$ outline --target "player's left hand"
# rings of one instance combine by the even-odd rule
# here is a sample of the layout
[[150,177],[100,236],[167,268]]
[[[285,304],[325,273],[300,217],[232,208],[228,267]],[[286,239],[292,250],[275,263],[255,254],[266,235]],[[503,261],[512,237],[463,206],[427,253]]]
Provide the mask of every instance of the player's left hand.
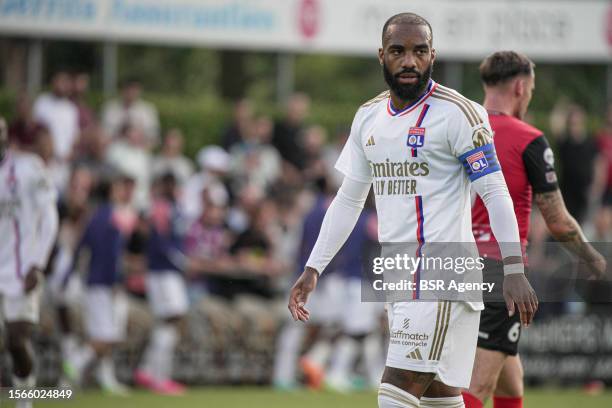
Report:
[[41,278],[42,274],[41,269],[33,265],[29,270],[25,277],[24,282],[24,289],[25,293],[29,293],[37,287]]
[[306,301],[310,293],[315,289],[318,279],[318,272],[312,268],[307,267],[298,279],[292,288],[290,294],[288,307],[295,321],[299,320],[305,322],[309,320],[309,312],[305,308]]

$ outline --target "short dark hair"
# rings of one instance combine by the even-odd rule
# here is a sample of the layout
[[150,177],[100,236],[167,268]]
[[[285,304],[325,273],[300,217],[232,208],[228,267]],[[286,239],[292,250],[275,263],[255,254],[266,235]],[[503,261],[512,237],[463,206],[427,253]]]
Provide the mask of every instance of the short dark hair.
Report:
[[431,26],[429,22],[424,18],[414,13],[404,12],[391,16],[385,23],[383,27],[382,34],[382,41],[384,45],[387,32],[389,26],[395,24],[402,24],[423,25],[428,27],[430,32],[430,45],[433,41],[433,31]]
[[485,85],[492,86],[503,83],[520,75],[532,75],[535,65],[526,55],[513,51],[500,51],[494,53],[483,60],[479,68],[481,80]]

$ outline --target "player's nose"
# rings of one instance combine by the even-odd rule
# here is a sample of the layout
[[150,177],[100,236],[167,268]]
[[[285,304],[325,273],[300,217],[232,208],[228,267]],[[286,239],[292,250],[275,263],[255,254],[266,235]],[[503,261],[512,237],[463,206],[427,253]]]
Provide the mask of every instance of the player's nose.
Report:
[[401,68],[404,69],[416,69],[416,58],[411,54],[413,53],[405,52],[401,61]]

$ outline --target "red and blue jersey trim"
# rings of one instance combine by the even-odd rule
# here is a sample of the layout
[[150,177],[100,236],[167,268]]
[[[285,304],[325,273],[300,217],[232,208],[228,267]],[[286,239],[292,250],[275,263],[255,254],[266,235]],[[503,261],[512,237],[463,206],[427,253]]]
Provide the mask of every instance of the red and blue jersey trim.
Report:
[[[15,237],[14,251],[15,255],[15,259],[16,275],[19,279],[23,279],[22,269],[21,248],[21,241],[20,224],[16,214],[13,218],[13,226]],[[7,181],[11,194],[15,197],[17,193],[17,181],[14,161],[12,161],[9,169],[9,173]]]
[[[419,258],[422,256],[422,248],[425,242],[424,227],[424,217],[422,196],[418,195],[419,196],[415,196],[415,201],[417,224],[417,231],[416,231],[418,246],[416,252],[416,257]],[[419,262],[417,269],[415,272],[413,280],[415,284],[415,288],[412,294],[413,299],[419,299],[420,293],[420,282],[421,262]]]
[[396,117],[403,116],[415,110],[419,106],[434,92],[438,85],[435,81],[431,80],[430,81],[427,88],[424,94],[414,102],[400,110],[396,110],[393,106],[392,101],[390,96],[387,104],[387,111],[391,116]]

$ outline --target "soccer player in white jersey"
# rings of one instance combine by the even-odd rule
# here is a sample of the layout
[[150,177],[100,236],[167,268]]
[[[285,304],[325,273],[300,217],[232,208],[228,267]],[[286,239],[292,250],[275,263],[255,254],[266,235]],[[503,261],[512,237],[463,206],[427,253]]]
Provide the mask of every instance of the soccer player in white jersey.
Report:
[[[433,37],[431,27],[425,19],[413,13],[402,13],[392,17],[384,24],[379,59],[389,89],[360,107],[353,122],[350,136],[336,165],[346,176],[324,219],[319,236],[304,271],[292,289],[288,307],[295,320],[308,321],[309,313],[305,306],[309,293],[315,289],[318,277],[349,235],[362,209],[370,188],[374,186],[379,226],[379,242],[384,243],[464,242],[474,243],[471,227],[470,186],[481,196],[490,216],[492,229],[499,242],[515,243],[501,247],[504,266],[504,296],[510,314],[518,309],[523,324],[529,325],[537,308],[537,299],[524,274],[517,224],[509,194],[496,157],[486,112],[481,106],[430,79],[436,53],[432,47]],[[409,325],[409,331],[423,334],[420,349],[391,341],[378,396],[379,407],[464,407],[459,388],[469,385],[476,346],[479,320],[482,302],[416,301],[387,304],[390,331],[402,333]]]
[[[7,344],[13,363],[13,386],[19,388],[30,388],[35,385],[33,353],[31,342],[32,327],[39,321],[39,301],[42,283],[42,271],[46,266],[57,233],[58,221],[55,193],[40,158],[32,154],[8,148],[8,139],[5,119],[0,117],[0,234],[2,241],[0,248],[0,293],[2,300],[2,312],[7,330]],[[19,401],[16,407],[28,407],[32,406],[30,401]]]

